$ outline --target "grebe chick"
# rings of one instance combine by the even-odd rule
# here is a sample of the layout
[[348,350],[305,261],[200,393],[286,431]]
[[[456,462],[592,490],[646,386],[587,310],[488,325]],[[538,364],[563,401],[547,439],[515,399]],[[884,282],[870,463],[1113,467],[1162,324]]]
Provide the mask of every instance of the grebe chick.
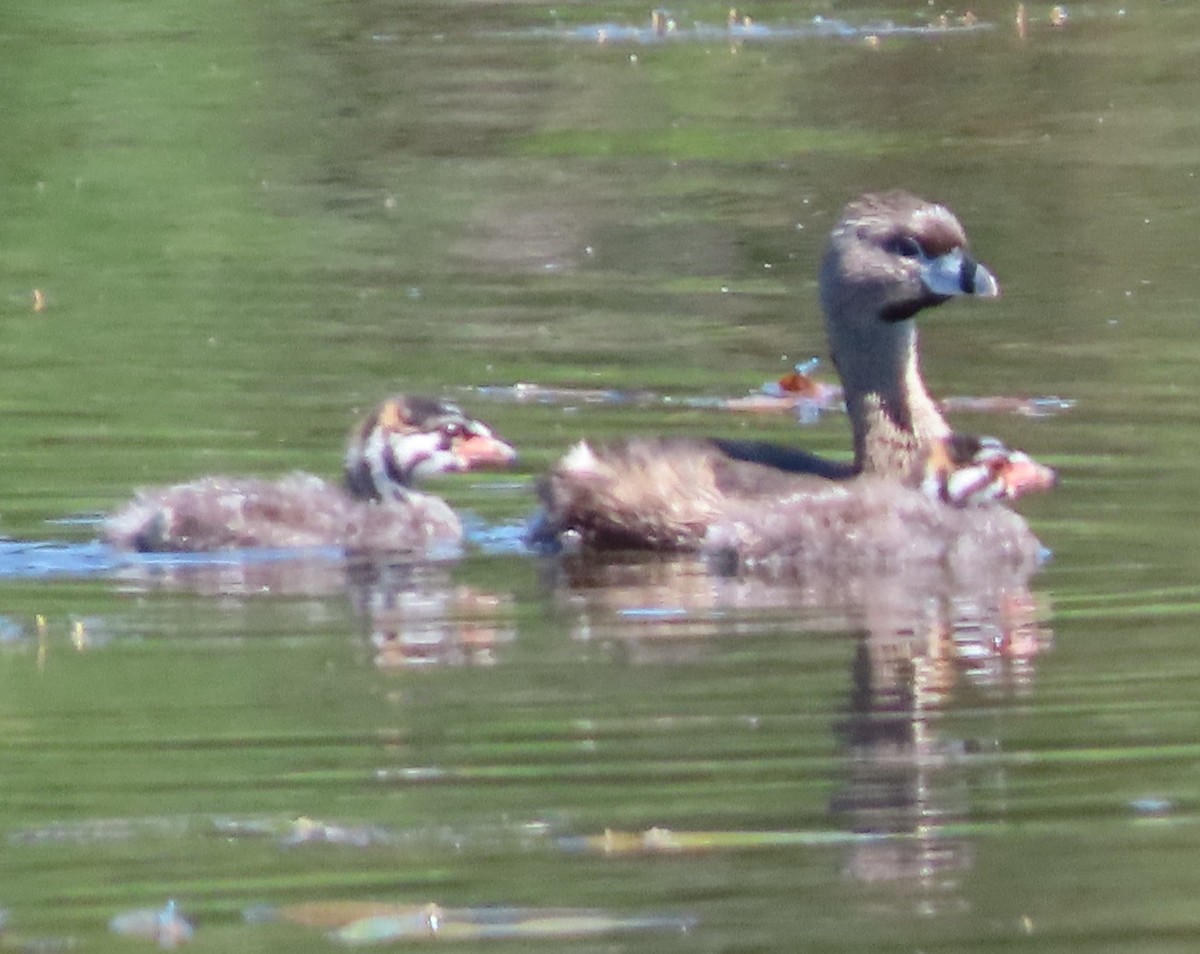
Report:
[[435,546],[459,543],[463,526],[451,508],[440,498],[414,490],[414,482],[434,474],[509,464],[516,452],[484,423],[463,413],[457,406],[436,399],[401,395],[388,398],[351,432],[345,456],[345,488],[309,474],[294,473],[275,480],[211,476],[169,487],[139,491],[134,500],[106,519],[103,534],[105,541],[123,549],[151,552],[203,552],[238,549],[338,547],[351,551],[422,551]]

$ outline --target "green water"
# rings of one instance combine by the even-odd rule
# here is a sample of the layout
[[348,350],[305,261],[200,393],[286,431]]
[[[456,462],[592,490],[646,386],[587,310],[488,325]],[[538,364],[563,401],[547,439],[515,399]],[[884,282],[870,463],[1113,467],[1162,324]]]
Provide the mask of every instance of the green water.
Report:
[[[1187,3],[1072,4],[1066,28],[1049,27],[1049,4],[1031,4],[1023,39],[1008,0],[972,6],[993,28],[929,36],[790,37],[595,44],[571,32],[582,25],[644,23],[643,6],[440,3],[74,3],[10,4],[0,19],[0,406],[5,460],[0,529],[17,543],[0,550],[0,906],[8,915],[0,944],[118,951],[148,944],[106,930],[114,914],[176,900],[209,950],[329,949],[322,930],[244,920],[253,907],[368,899],[459,907],[579,908],[685,918],[691,928],[522,943],[557,950],[1189,951],[1198,943],[1197,536],[1195,512],[1200,125],[1194,105],[1200,10]],[[714,580],[685,565],[556,566],[524,554],[514,540],[532,506],[531,479],[578,436],[634,432],[717,433],[781,439],[844,455],[849,437],[837,413],[800,432],[788,417],[740,417],[679,402],[519,404],[474,389],[515,384],[641,389],[678,398],[740,395],[824,348],[814,282],[824,236],[849,196],[900,185],[955,208],[1005,293],[997,303],[951,304],[922,320],[928,378],[937,395],[1060,395],[1076,406],[1051,418],[959,413],[956,426],[996,434],[1060,469],[1061,487],[1021,507],[1055,557],[1024,592],[972,628],[962,607],[938,606],[880,620],[873,598],[834,605],[792,585]],[[523,451],[516,474],[445,479],[437,489],[478,519],[466,559],[434,568],[345,569],[316,562],[205,567],[122,564],[91,546],[95,518],[142,485],[211,473],[336,472],[347,425],[383,394],[402,388],[453,396],[484,417]],[[908,7],[777,1],[746,9],[762,24],[921,22]],[[580,838],[669,828],[643,852],[588,850]],[[358,841],[296,844],[299,818],[352,829]],[[671,9],[682,26],[724,23],[726,6]],[[888,668],[893,651],[911,653],[915,671]]]

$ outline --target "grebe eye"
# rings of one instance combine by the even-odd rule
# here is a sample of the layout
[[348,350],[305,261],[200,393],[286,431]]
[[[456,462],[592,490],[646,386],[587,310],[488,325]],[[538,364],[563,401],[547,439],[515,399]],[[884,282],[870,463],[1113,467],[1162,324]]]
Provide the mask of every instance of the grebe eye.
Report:
[[924,252],[920,244],[912,236],[902,235],[890,240],[886,246],[887,251],[905,258],[925,258]]

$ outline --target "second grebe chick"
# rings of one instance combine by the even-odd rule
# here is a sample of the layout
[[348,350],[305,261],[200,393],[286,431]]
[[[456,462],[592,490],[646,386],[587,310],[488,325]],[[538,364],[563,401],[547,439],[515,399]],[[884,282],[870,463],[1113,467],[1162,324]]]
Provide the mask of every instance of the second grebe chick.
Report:
[[510,464],[516,452],[484,423],[463,413],[456,405],[430,398],[400,395],[388,398],[351,432],[345,459],[344,488],[309,474],[297,473],[274,479],[210,476],[174,486],[140,491],[134,500],[105,520],[104,541],[121,548],[146,552],[203,552],[238,549],[339,547],[351,551],[422,551],[436,546],[457,544],[462,538],[462,523],[443,499],[415,490],[414,482],[434,474]]

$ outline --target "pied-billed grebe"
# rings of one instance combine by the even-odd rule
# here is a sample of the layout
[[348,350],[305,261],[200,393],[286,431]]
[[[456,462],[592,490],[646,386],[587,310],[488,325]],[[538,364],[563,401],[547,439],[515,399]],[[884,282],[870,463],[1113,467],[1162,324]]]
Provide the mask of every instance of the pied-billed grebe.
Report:
[[757,443],[726,440],[636,438],[602,445],[578,444],[554,466],[540,488],[543,510],[530,536],[542,544],[568,534],[586,546],[686,550],[699,548],[711,528],[756,506],[766,516],[780,498],[803,500],[808,492],[828,500],[829,481],[838,481],[832,497],[848,510],[834,521],[847,528],[859,478],[872,477],[864,520],[888,489],[901,496],[910,491],[944,507],[1007,499],[1054,484],[1054,472],[996,441],[955,435],[926,389],[920,367],[914,318],[920,311],[959,296],[994,298],[1000,292],[995,277],[969,254],[966,236],[956,217],[944,207],[899,191],[866,195],[850,203],[831,235],[818,280],[831,353],[842,383],[854,440],[854,462],[829,461],[802,451]]
[[515,450],[482,422],[466,415],[454,404],[417,396],[393,396],[384,401],[350,434],[345,460],[345,489],[310,474],[296,473],[275,480],[213,476],[170,487],[140,491],[134,500],[105,520],[104,540],[123,549],[162,552],[199,552],[251,548],[306,548],[330,546],[359,551],[416,551],[460,541],[462,526],[454,511],[440,498],[413,490],[414,481],[433,474],[508,464],[516,458]]

